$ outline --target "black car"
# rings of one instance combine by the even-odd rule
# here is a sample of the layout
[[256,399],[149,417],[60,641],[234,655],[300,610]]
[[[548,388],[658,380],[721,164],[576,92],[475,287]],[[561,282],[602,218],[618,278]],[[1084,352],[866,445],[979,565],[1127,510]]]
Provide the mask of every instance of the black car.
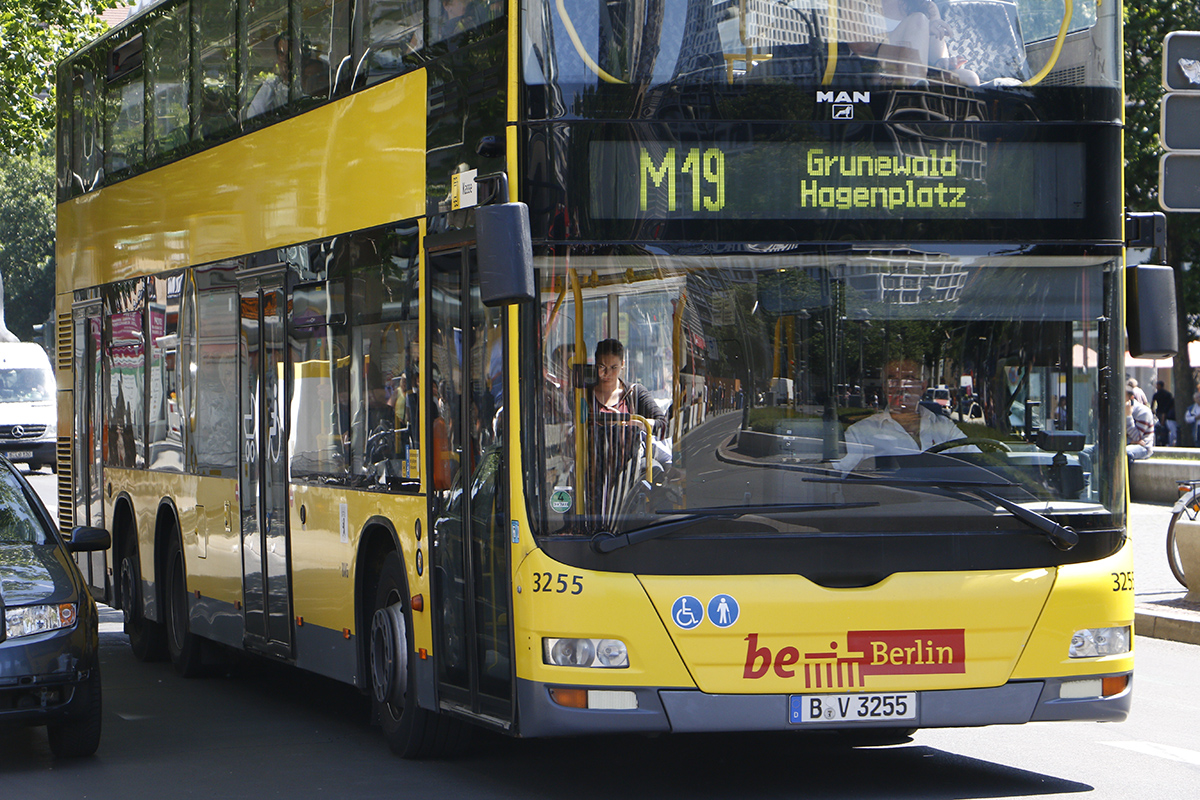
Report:
[[97,750],[101,729],[101,694],[97,608],[70,553],[99,550],[110,547],[110,535],[102,528],[76,527],[69,542],[64,542],[47,510],[28,483],[7,459],[0,458],[0,610],[6,623],[0,630],[0,725],[46,725],[51,750],[58,757],[89,756]]

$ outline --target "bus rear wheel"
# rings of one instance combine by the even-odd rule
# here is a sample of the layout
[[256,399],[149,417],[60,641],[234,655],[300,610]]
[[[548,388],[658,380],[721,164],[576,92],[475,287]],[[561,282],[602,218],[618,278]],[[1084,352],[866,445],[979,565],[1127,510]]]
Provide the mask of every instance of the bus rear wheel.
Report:
[[403,758],[435,758],[459,752],[466,744],[469,730],[461,721],[417,706],[415,696],[411,612],[404,573],[399,555],[393,551],[385,558],[376,590],[370,626],[369,653],[373,717],[379,724],[390,749]]
[[141,578],[136,546],[129,543],[123,550],[119,567],[119,587],[125,634],[129,637],[132,652],[139,661],[148,662],[161,660],[166,654],[166,642],[165,633],[162,625],[148,619],[144,616],[141,594]]
[[186,588],[186,574],[182,551],[177,534],[173,534],[169,542],[166,559],[166,642],[168,654],[177,672],[184,677],[196,677],[202,673],[202,640],[189,631],[189,606]]

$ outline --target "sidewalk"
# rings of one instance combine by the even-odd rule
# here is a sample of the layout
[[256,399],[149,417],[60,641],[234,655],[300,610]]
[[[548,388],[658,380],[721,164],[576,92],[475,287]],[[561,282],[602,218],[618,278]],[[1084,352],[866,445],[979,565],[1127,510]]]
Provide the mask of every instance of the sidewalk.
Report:
[[1133,545],[1136,578],[1135,589],[1135,635],[1200,645],[1200,604],[1183,600],[1186,591],[1173,576],[1166,561],[1165,544],[1166,531],[1170,518],[1170,505],[1153,503],[1131,503],[1128,524],[1129,533]]

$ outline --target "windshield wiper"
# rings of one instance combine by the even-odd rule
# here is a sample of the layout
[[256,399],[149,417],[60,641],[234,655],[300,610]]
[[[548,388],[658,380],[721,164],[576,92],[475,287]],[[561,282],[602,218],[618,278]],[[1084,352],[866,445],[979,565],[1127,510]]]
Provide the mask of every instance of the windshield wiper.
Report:
[[811,482],[872,483],[910,488],[941,488],[955,490],[965,493],[973,493],[977,496],[995,503],[1029,526],[1045,534],[1053,545],[1060,550],[1067,551],[1075,547],[1079,541],[1079,535],[1073,528],[1061,525],[1048,517],[988,491],[984,487],[1006,487],[1019,485],[1005,481],[981,481],[943,480],[923,478],[877,477],[862,475],[847,475],[837,478],[804,478]]
[[592,549],[600,553],[608,553],[633,545],[659,538],[681,529],[701,519],[724,518],[734,519],[754,514],[775,513],[779,514],[848,509],[878,506],[878,502],[772,504],[690,508],[682,511],[662,510],[655,512],[661,515],[681,514],[680,518],[663,522],[622,534],[603,531],[594,534],[591,540]]
[[1055,547],[1063,551],[1067,551],[1075,547],[1079,542],[1079,534],[1070,527],[1061,525],[1044,515],[987,491],[980,489],[978,495],[999,505],[1030,526],[1044,533]]

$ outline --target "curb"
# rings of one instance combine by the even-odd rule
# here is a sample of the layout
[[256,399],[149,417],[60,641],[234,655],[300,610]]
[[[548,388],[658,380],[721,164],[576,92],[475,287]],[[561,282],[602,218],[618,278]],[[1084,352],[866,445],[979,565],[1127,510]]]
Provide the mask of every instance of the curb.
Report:
[[1134,631],[1135,635],[1190,644],[1200,644],[1200,613],[1189,611],[1157,608],[1153,609],[1137,608],[1135,612],[1135,620]]

